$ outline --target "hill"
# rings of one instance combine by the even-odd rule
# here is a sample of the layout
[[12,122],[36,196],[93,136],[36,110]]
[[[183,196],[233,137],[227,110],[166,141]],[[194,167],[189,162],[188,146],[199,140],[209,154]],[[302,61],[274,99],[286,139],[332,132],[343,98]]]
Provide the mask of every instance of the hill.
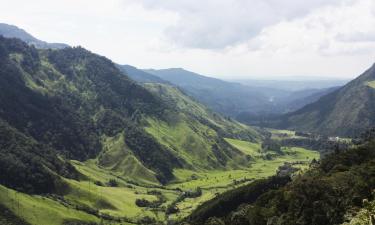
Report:
[[61,43],[48,43],[44,41],[42,41],[34,37],[28,33],[24,30],[16,26],[3,23],[0,23],[0,35],[1,35],[8,38],[17,38],[22,40],[30,45],[33,45],[38,48],[43,48],[47,49],[48,48],[55,49],[59,49],[67,47],[69,47],[68,45]]
[[338,89],[333,92],[323,96],[317,101],[306,106],[294,112],[288,114],[282,117],[276,126],[279,127],[328,135],[343,136],[355,136],[369,128],[373,127],[375,123],[374,118],[375,113],[374,98],[375,90],[373,85],[375,78],[375,66],[373,66],[355,79],[344,86]]

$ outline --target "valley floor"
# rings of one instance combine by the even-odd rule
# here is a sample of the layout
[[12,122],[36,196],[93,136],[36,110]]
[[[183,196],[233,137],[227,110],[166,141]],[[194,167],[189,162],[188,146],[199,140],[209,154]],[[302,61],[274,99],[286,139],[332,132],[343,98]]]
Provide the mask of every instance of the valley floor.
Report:
[[[87,178],[80,181],[66,179],[69,187],[65,187],[62,197],[53,195],[43,196],[31,196],[11,190],[0,185],[0,204],[6,207],[15,215],[31,224],[43,225],[60,224],[71,224],[75,221],[83,221],[108,224],[133,224],[146,223],[154,220],[159,221],[178,220],[187,216],[200,204],[227,190],[249,183],[256,179],[267,177],[275,174],[278,168],[286,162],[295,162],[294,167],[300,168],[300,172],[307,168],[311,160],[320,158],[318,152],[296,147],[282,147],[282,154],[272,154],[266,157],[262,152],[260,143],[254,143],[232,139],[225,139],[228,143],[253,159],[248,167],[235,170],[195,171],[183,169],[173,170],[177,179],[165,186],[156,183],[146,182],[139,183],[118,173],[99,167],[95,159],[84,162],[72,161],[73,165]],[[0,214],[0,222],[2,217],[8,216]],[[141,200],[147,204],[140,205]]]

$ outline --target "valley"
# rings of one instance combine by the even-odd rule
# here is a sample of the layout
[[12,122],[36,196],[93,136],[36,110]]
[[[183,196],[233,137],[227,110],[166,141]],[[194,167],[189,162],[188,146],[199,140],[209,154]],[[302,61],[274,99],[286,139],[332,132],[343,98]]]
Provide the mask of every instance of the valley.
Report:
[[209,77],[180,68],[142,70],[133,66],[119,64],[84,48],[42,41],[15,26],[0,24],[0,225],[174,225],[316,225],[337,224],[364,225],[363,221],[371,220],[375,210],[375,131],[374,127],[375,65],[347,84],[345,80],[325,81],[261,81],[241,80],[237,83]]
[[[72,161],[72,165],[86,178],[80,181],[64,179],[68,185],[61,196],[49,195],[36,195],[30,196],[1,186],[0,197],[2,204],[9,209],[18,217],[32,224],[58,224],[75,220],[80,221],[103,222],[113,224],[137,224],[144,220],[157,221],[161,222],[169,220],[180,220],[186,217],[199,205],[223,192],[248,184],[255,180],[268,177],[274,175],[279,167],[287,162],[299,162],[298,167],[302,170],[307,169],[311,160],[320,158],[318,152],[300,148],[282,147],[282,155],[276,155],[270,159],[264,159],[260,143],[255,143],[233,139],[226,139],[227,142],[253,159],[248,166],[240,169],[212,170],[196,170],[178,169],[174,170],[175,179],[165,186],[149,178],[146,174],[139,173],[136,181],[130,176],[124,175],[118,172],[101,167],[96,159],[89,160],[84,162]],[[136,203],[137,198],[151,202],[155,202],[162,198],[162,201],[154,206],[139,207]],[[199,196],[182,198],[183,193],[192,192],[201,189]],[[172,205],[178,208],[178,212],[166,215],[166,210]],[[116,180],[116,187],[109,184],[110,180]]]

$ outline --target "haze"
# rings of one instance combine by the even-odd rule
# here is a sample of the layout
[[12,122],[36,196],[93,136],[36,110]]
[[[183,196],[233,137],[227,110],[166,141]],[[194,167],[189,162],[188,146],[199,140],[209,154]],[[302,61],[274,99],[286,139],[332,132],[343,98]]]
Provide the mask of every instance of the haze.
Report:
[[15,0],[11,1],[1,1],[0,22],[13,24],[24,29],[38,38],[50,42],[63,42],[74,46],[80,45],[96,53],[104,55],[118,63],[129,64],[142,68],[161,68],[180,67],[203,74],[224,79],[235,79],[297,77],[307,77],[345,79],[352,78],[360,74],[375,61],[375,3],[371,0],[311,0],[307,1],[293,0],[210,0],[206,1],[188,0],[175,1],[171,0],[112,0],[102,1],[76,0],[54,1],[41,0],[29,1]]

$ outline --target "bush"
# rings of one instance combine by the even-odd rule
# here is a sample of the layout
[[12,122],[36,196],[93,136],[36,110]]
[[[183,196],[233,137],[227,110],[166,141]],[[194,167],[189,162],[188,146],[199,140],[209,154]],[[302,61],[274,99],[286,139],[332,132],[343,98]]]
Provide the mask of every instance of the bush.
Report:
[[118,184],[117,180],[113,179],[110,179],[107,184],[109,185],[107,186],[114,187],[118,187]]

